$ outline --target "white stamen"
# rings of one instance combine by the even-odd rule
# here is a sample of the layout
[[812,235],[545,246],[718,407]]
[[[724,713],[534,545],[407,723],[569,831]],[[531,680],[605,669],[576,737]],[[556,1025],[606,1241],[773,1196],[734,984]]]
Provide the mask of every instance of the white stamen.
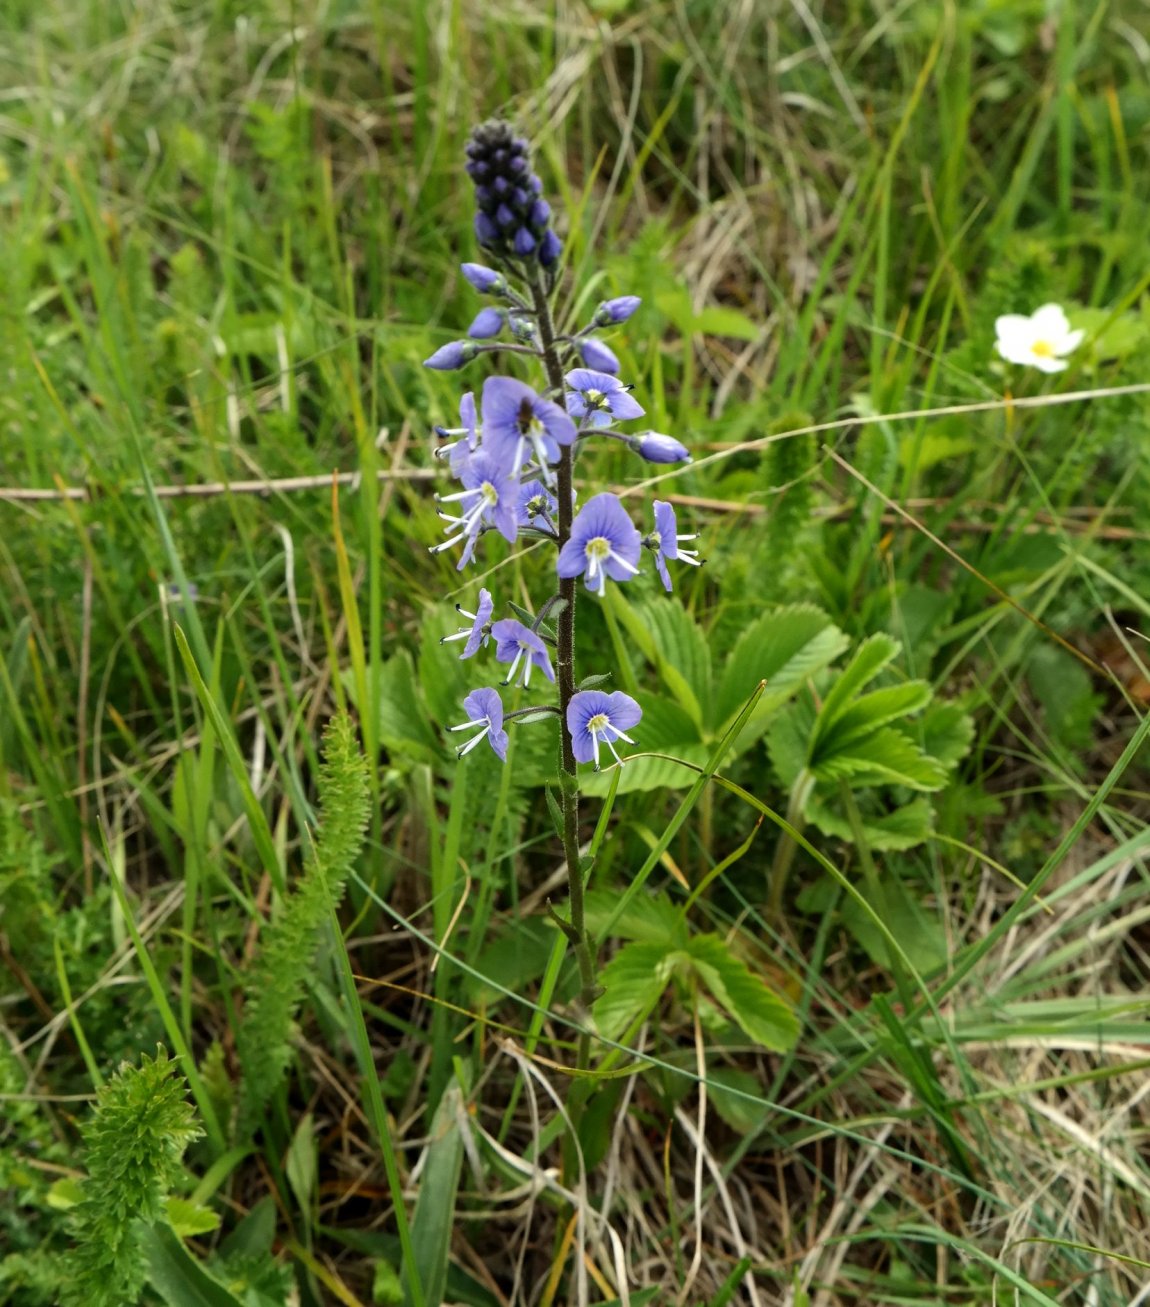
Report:
[[636,575],[640,569],[622,557],[612,549],[607,556],[631,573]]
[[511,665],[504,683],[509,685],[514,677],[515,673],[524,651],[521,645]]
[[487,736],[491,728],[490,722],[486,722],[482,731],[460,748],[457,752],[457,756],[461,758],[464,756]]

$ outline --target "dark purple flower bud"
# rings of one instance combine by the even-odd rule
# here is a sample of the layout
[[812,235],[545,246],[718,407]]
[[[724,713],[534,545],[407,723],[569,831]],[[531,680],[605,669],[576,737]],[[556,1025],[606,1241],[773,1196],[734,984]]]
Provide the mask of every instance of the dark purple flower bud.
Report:
[[553,228],[548,228],[540,243],[538,255],[540,264],[545,267],[549,267],[556,263],[562,252],[562,243]]
[[519,174],[527,170],[528,163],[524,152],[513,157],[508,160],[507,169],[510,174]]
[[546,200],[537,199],[532,206],[530,217],[531,224],[537,228],[545,228],[550,221],[551,209]]
[[616,374],[620,371],[620,364],[618,358],[607,345],[593,337],[589,337],[579,340],[579,350],[583,363],[588,367],[605,373]]
[[494,198],[492,190],[490,187],[483,185],[477,185],[475,189],[475,198],[478,206],[482,208],[488,207],[492,203]]
[[482,246],[496,246],[500,239],[499,231],[493,220],[484,212],[480,211],[475,214],[474,227],[478,243]]
[[600,303],[595,313],[593,321],[596,326],[617,325],[627,320],[637,309],[641,303],[640,297],[634,296],[622,296]]
[[443,346],[424,361],[424,366],[436,370],[456,370],[475,358],[479,347],[468,341],[455,341]]
[[508,152],[504,149],[496,149],[492,157],[495,163],[501,165],[505,163],[508,157]]
[[522,209],[526,209],[530,202],[530,197],[524,189],[520,187],[516,187],[512,193],[512,197],[515,204]]
[[512,152],[519,155],[528,155],[530,148],[530,144],[527,138],[522,136],[513,138],[512,145]]
[[489,164],[482,160],[475,160],[465,165],[465,169],[472,178],[474,180],[478,181],[488,176],[490,169]]
[[468,330],[468,336],[474,339],[487,339],[498,335],[503,328],[505,321],[505,311],[494,308],[484,308],[478,314]]
[[691,462],[691,455],[687,447],[673,437],[655,432],[647,432],[641,436],[633,438],[630,442],[632,448],[645,460],[655,463]]
[[501,228],[507,229],[513,226],[517,221],[516,216],[512,210],[505,204],[501,204],[496,212],[496,221]]
[[517,230],[514,239],[514,252],[524,258],[535,250],[536,242],[534,237],[527,228],[522,227]]
[[464,276],[474,288],[482,293],[501,294],[506,287],[505,279],[501,273],[486,266],[475,263],[465,263],[460,266]]
[[542,182],[538,175],[532,174],[529,180],[529,187],[534,193],[539,194],[542,192],[543,186]]
[[497,176],[492,183],[492,191],[501,198],[505,196],[510,188],[510,184],[506,177],[502,176]]

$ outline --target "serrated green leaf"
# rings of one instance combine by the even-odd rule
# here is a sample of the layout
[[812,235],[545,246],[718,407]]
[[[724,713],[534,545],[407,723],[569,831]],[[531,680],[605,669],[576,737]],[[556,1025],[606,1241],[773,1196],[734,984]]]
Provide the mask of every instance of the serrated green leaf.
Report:
[[900,644],[886,633],[877,633],[866,640],[859,646],[849,663],[838,675],[825,697],[819,714],[820,730],[828,728],[847,707],[858,692],[876,676],[900,651]]
[[[680,948],[686,944],[687,936],[686,926],[679,908],[664,895],[641,893],[635,897],[613,923],[613,931],[616,936],[628,940],[660,944],[668,949]],[[618,905],[618,894],[609,891],[593,890],[586,895],[586,914],[589,927],[596,936],[612,918]]]
[[709,702],[711,692],[711,668],[709,647],[705,635],[678,601],[664,599],[632,605],[615,587],[609,587],[606,599],[636,645],[653,664],[662,682],[695,724],[697,735],[701,737],[704,731],[703,703]]
[[[869,848],[874,851],[901,851],[915,847],[927,841],[933,832],[934,813],[930,801],[924,798],[918,798],[885,814],[878,815],[861,812],[862,827]],[[816,794],[807,802],[806,818],[827,836],[853,843],[854,834],[849,820],[832,809],[833,795],[823,797]]]
[[932,687],[926,681],[911,681],[900,685],[889,686],[860,696],[844,709],[830,726],[823,743],[830,751],[847,747],[852,741],[897,719],[920,711],[930,703],[932,696]]
[[738,747],[745,748],[762,733],[773,713],[811,677],[833,662],[845,649],[850,641],[822,610],[812,605],[793,605],[763,615],[743,632],[723,667],[717,694],[715,715],[721,731],[726,728],[762,679],[767,681],[767,689],[739,738]]
[[619,1038],[634,1020],[647,1014],[653,1009],[665,989],[673,969],[673,955],[669,954],[665,944],[643,941],[628,943],[608,964],[598,976],[605,991],[594,1004],[594,1017],[600,1033],[607,1038]]
[[578,690],[582,691],[597,688],[609,682],[613,679],[611,673],[604,673],[600,674],[594,674],[583,678],[578,684]]
[[900,784],[915,790],[930,791],[941,789],[946,783],[949,773],[944,765],[927,755],[903,733],[888,726],[870,735],[855,740],[841,749],[822,753],[819,744],[809,762],[809,769],[819,782],[849,779],[852,786],[883,784]]
[[974,721],[957,703],[935,702],[927,710],[917,725],[917,735],[925,752],[935,758],[948,767],[953,768],[968,752],[974,736]]
[[753,1041],[773,1051],[786,1051],[797,1041],[799,1030],[798,1021],[791,1007],[730,951],[726,943],[716,934],[704,934],[691,940],[687,950],[699,979],[715,1000]]
[[816,715],[813,703],[809,696],[805,696],[776,716],[770,727],[767,737],[768,752],[777,776],[785,789],[790,790],[806,767],[811,738]]
[[[949,955],[945,929],[936,914],[927,912],[897,876],[884,877],[882,910],[885,920],[917,972],[925,976],[945,965]],[[886,968],[890,965],[888,946],[873,921],[852,898],[842,904],[843,922],[875,963]]]
[[181,1238],[193,1237],[211,1232],[219,1228],[221,1221],[219,1214],[212,1209],[185,1199],[169,1196],[165,1203],[165,1213],[168,1223]]
[[[749,1072],[726,1066],[707,1069],[707,1083],[709,1099],[720,1117],[741,1135],[752,1135],[762,1128],[770,1111],[770,1105],[762,1100],[763,1087],[758,1077]],[[756,1097],[761,1101],[750,1101]]]

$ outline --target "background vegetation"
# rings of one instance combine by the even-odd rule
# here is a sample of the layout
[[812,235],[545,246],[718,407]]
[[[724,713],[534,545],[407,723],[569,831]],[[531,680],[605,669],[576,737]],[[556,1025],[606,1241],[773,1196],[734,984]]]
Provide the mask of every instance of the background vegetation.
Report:
[[[6,0],[0,49],[0,421],[4,486],[0,512],[0,1301],[432,1303],[1132,1303],[1148,1279],[1146,712],[1149,314],[1150,12],[1143,0],[975,0],[959,5],[753,0],[569,3]],[[640,744],[723,777],[648,758],[628,766],[606,823],[588,800],[592,896],[611,984],[596,1021],[611,1036],[581,1131],[586,1175],[561,1156],[577,984],[544,905],[564,884],[545,796],[549,728],[521,730],[508,768],[476,753],[457,767],[443,733],[475,679],[436,643],[476,584],[433,555],[431,427],[453,417],[458,382],[419,365],[475,311],[456,264],[474,254],[461,149],[472,122],[500,111],[529,130],[568,233],[567,304],[638,293],[644,308],[612,341],[654,422],[696,449],[695,465],[661,472],[657,491],[702,525],[707,563],[667,599],[652,576],[583,615],[582,640],[646,706]],[[1088,335],[1066,372],[1048,377],[995,360],[994,317],[1059,301]],[[596,454],[595,483],[631,491],[652,471],[615,449]],[[539,558],[495,550],[499,590],[522,596]],[[842,710],[877,688],[890,716],[834,733]],[[722,734],[762,675],[769,684],[736,748]],[[787,813],[809,843],[795,845],[771,817]],[[309,480],[249,494],[241,482]]]

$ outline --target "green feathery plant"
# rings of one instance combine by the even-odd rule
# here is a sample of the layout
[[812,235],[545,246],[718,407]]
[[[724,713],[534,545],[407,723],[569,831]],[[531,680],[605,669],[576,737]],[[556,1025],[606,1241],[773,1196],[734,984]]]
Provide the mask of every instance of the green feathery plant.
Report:
[[329,916],[331,904],[340,900],[352,866],[361,849],[369,818],[368,764],[356,742],[351,719],[344,713],[333,718],[325,731],[323,761],[319,777],[320,828],[297,883],[278,915],[264,928],[263,949],[247,980],[245,1013],[237,1035],[244,1078],[241,1099],[241,1130],[249,1132],[257,1127],[262,1112],[278,1086],[289,1062],[292,1024],[302,1000],[321,925]]
[[77,1244],[65,1263],[67,1277],[60,1296],[66,1307],[115,1307],[135,1301],[147,1275],[138,1222],[154,1225],[165,1216],[165,1198],[182,1172],[181,1159],[187,1145],[202,1134],[185,1095],[185,1082],[161,1047],[154,1058],[143,1057],[139,1068],[125,1062],[115,1076],[100,1090],[92,1117],[82,1131],[88,1175],[82,1186],[83,1197],[70,1216]]

